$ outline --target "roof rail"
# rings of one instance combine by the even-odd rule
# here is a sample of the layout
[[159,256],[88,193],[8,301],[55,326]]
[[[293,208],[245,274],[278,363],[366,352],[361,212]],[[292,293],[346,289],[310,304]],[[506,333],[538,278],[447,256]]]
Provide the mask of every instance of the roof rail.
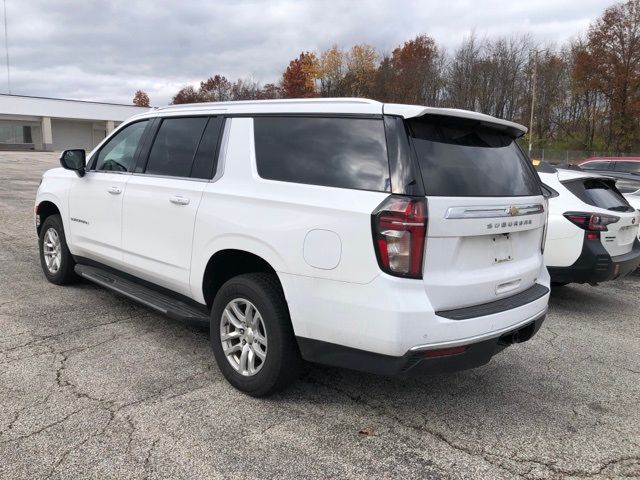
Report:
[[352,103],[379,104],[380,102],[371,99],[350,97],[341,97],[337,98],[311,98],[289,99],[259,100],[234,101],[216,102],[211,102],[191,103],[170,105],[159,107],[155,107],[155,110],[168,110],[181,108],[212,107],[224,107],[238,105],[244,105],[249,106],[254,105],[273,104],[294,104],[317,103]]

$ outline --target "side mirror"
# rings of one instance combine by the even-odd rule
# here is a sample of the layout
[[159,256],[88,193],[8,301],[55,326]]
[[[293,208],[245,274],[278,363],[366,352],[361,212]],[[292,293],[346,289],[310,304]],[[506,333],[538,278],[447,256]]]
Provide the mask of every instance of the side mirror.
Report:
[[60,157],[60,162],[63,168],[75,171],[79,177],[83,177],[85,173],[86,165],[86,154],[85,150],[81,149],[72,149],[63,151]]

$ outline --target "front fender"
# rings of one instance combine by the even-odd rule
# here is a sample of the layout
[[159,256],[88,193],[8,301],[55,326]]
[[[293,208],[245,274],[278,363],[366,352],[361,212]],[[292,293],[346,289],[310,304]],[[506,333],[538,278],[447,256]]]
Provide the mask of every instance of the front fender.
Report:
[[[70,231],[68,201],[72,177],[65,175],[47,175],[45,174],[39,187],[36,195],[35,204],[36,207],[45,201],[53,203],[60,213],[65,231],[69,249],[73,254],[73,246],[70,242]],[[35,208],[34,210],[34,226],[35,224]]]

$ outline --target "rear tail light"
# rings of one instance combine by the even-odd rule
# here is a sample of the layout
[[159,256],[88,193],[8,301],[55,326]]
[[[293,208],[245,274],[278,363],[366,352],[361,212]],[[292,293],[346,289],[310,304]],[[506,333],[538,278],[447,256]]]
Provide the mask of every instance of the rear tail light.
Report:
[[580,212],[567,212],[563,214],[566,218],[577,226],[589,232],[596,232],[607,231],[607,225],[609,225],[617,222],[621,219],[616,216],[596,213]]
[[391,275],[418,279],[422,278],[422,269],[424,249],[428,218],[426,199],[391,195],[372,213],[372,229],[374,245],[379,266],[385,272]]

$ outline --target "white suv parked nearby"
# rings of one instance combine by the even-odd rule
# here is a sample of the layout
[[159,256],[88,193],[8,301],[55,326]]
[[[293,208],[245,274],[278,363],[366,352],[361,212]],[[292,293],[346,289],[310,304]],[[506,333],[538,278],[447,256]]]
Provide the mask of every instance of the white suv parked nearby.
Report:
[[303,360],[390,375],[455,370],[481,365],[510,344],[531,339],[546,315],[550,281],[541,256],[546,214],[539,178],[514,140],[527,130],[519,125],[473,112],[381,103],[360,99],[326,99],[177,105],[153,110],[128,120],[86,157],[83,150],[67,150],[60,159],[64,168],[46,172],[36,197],[36,222],[44,274],[52,283],[65,284],[80,276],[177,319],[210,324],[212,350],[222,373],[236,387],[255,396],[269,394],[294,380]]
[[594,284],[622,277],[635,270],[640,262],[640,243],[637,239],[640,215],[617,189],[615,179],[591,173],[565,169],[556,169],[548,164],[542,163],[537,168],[544,187],[550,189],[548,229],[544,255],[553,285],[561,286],[570,283],[587,283]]

